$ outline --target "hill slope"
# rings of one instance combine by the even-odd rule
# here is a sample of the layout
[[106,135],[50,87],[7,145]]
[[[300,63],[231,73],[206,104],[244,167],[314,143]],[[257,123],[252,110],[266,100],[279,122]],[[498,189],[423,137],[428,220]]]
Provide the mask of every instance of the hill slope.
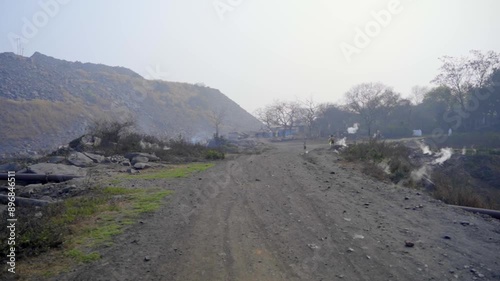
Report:
[[260,126],[260,122],[217,89],[184,83],[147,80],[131,70],[121,67],[113,67],[97,64],[63,61],[38,53],[28,58],[9,53],[1,53],[0,58],[0,102],[2,109],[0,116],[2,123],[0,130],[0,154],[27,150],[48,149],[66,142],[82,134],[89,122],[93,119],[105,117],[122,118],[129,115],[137,120],[139,130],[145,133],[163,136],[172,136],[181,134],[187,137],[200,139],[211,136],[214,131],[210,118],[211,112],[224,110],[226,117],[222,125],[222,132],[257,130]]

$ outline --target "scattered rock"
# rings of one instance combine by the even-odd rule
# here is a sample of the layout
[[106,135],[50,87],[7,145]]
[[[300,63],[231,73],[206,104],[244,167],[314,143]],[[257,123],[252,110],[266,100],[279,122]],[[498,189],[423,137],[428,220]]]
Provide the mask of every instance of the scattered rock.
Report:
[[0,165],[0,172],[4,172],[6,173],[10,171],[15,171],[17,172],[24,168],[20,164],[16,163],[8,163],[6,164]]
[[459,223],[462,224],[460,225],[467,226],[471,224],[472,223],[465,221],[463,221]]
[[37,163],[39,164],[35,164],[28,167],[28,173],[41,174],[66,175],[83,176],[87,175],[85,169],[73,166],[61,164],[43,163]]
[[329,173],[331,174],[335,174],[335,172],[333,171],[331,172]]
[[451,237],[447,235],[446,235],[442,237],[444,238],[442,239],[451,240]]
[[158,161],[160,160],[156,155],[152,154],[136,152],[130,152],[132,153],[127,153],[124,157],[132,161],[132,159],[139,156],[148,158],[148,161]]
[[95,163],[100,163],[105,162],[106,159],[107,158],[101,155],[96,154],[87,152],[83,152],[83,154],[89,158]]
[[53,163],[55,164],[64,162],[66,158],[62,156],[51,156],[53,157],[49,157],[46,162],[49,163]]
[[40,200],[49,202],[53,202],[53,201],[52,197],[48,196],[42,196],[40,199]]
[[354,249],[352,248],[348,248],[347,251],[349,253],[354,252]]
[[127,160],[122,162],[121,161],[121,165],[126,166],[131,166],[131,163]]
[[405,241],[405,246],[407,247],[411,247],[409,248],[414,247],[415,244],[413,242],[409,241]]
[[128,170],[127,168],[127,173],[131,174],[135,174],[139,173],[139,171],[133,168],[129,168]]
[[94,161],[88,157],[84,154],[79,152],[73,152],[73,153],[69,155],[68,160],[72,165],[79,167],[89,167],[94,165]]
[[146,262],[151,260],[152,259],[148,256],[145,256],[144,258],[144,262],[145,260]]
[[144,169],[150,168],[152,166],[146,163],[137,163],[133,165],[134,168],[139,170]]
[[319,249],[320,247],[315,244],[308,244],[307,246],[312,249],[315,250],[315,249]]
[[132,166],[133,165],[137,163],[144,163],[149,162],[149,158],[144,156],[136,156],[131,159]]
[[113,163],[122,163],[126,161],[130,163],[129,160],[124,157],[120,155],[115,155],[108,157],[108,160]]
[[258,181],[262,181],[259,179],[255,179],[255,181],[260,182]]

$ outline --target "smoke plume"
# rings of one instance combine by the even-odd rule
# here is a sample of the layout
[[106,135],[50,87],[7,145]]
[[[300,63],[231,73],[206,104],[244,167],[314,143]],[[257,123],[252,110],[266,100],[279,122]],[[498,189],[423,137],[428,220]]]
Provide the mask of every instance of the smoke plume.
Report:
[[438,158],[433,161],[432,164],[436,164],[441,165],[446,161],[451,158],[451,157],[453,153],[453,149],[451,148],[441,148],[440,152],[435,155],[438,157]]
[[353,127],[348,127],[347,132],[348,130],[348,134],[356,134],[357,130],[358,132],[359,125],[358,123],[354,123]]

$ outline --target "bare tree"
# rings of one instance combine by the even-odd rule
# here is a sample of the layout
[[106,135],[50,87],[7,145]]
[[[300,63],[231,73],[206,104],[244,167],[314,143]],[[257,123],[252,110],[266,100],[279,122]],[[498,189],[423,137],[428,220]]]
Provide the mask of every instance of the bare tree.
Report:
[[302,107],[303,105],[301,112],[302,119],[304,120],[307,125],[308,129],[307,135],[310,137],[312,136],[312,130],[315,124],[316,119],[317,119],[321,109],[320,105],[318,103],[314,102],[312,95],[311,97],[303,101],[301,101]]
[[371,129],[376,122],[385,118],[389,115],[391,111],[397,104],[400,98],[399,94],[394,93],[391,88],[381,83],[364,83],[356,85],[345,94],[346,102],[346,109],[359,115],[368,129],[368,135],[371,136]]
[[298,120],[300,115],[300,105],[296,102],[279,101],[275,101],[271,108],[275,112],[276,124],[284,128],[285,135],[287,131],[291,130]]
[[499,68],[500,64],[499,54],[493,51],[486,52],[486,53],[476,50],[470,50],[471,57],[458,57],[445,56],[440,59],[443,63],[440,69],[441,73],[436,76],[431,82],[442,86],[446,86],[450,88],[453,96],[453,102],[458,104],[463,111],[466,107],[468,94],[470,94],[472,89],[477,88],[481,88],[485,82],[495,70]]
[[282,101],[276,100],[272,104],[265,107],[256,111],[257,118],[270,130],[274,132],[273,128],[276,126],[279,126],[283,128],[285,132],[291,130],[296,123],[300,117],[301,109],[299,103],[295,102]]
[[275,113],[271,106],[265,106],[267,107],[257,109],[255,112],[255,117],[262,122],[268,131],[272,132],[272,133],[274,137],[274,126],[277,125],[276,120]]
[[217,139],[219,138],[220,130],[221,127],[226,117],[226,110],[221,108],[220,109],[216,109],[211,111],[210,116],[210,120],[215,129],[215,138]]
[[429,87],[425,86],[420,86],[416,85],[411,88],[411,94],[409,98],[413,105],[417,105],[423,102],[424,99],[426,94],[430,91]]

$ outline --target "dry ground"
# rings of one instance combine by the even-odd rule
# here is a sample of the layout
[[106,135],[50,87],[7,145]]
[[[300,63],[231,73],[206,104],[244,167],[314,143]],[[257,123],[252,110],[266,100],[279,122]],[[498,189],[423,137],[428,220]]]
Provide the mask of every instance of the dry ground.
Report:
[[[103,257],[100,261],[81,267],[52,280],[230,280],[474,280],[500,280],[500,221],[453,209],[416,191],[373,180],[339,159],[325,144],[310,146],[308,155],[303,153],[302,142],[274,144],[272,149],[260,155],[243,155],[221,162],[215,167],[186,179],[160,181],[156,183],[176,191],[165,203],[163,208],[116,238],[114,246],[102,250]],[[414,243],[414,247],[405,247],[405,241]]]

